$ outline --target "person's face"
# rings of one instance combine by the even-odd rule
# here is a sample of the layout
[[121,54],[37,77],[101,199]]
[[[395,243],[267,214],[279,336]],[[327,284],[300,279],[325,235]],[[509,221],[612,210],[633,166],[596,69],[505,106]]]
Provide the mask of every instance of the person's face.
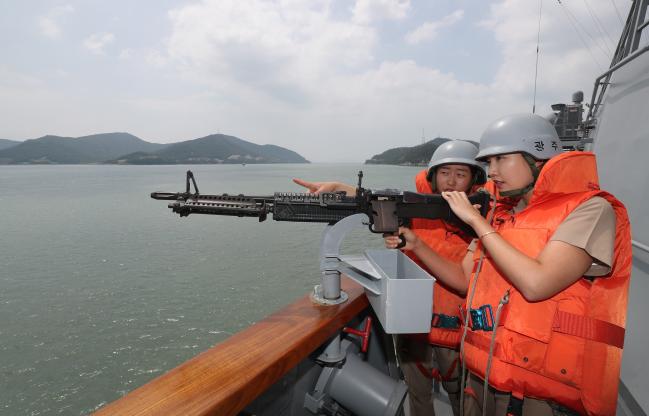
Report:
[[453,191],[468,192],[472,181],[472,174],[471,170],[467,165],[457,164],[446,164],[437,168],[435,176],[436,184],[436,189],[440,192]]
[[499,191],[506,191],[524,188],[530,184],[534,179],[530,168],[524,157],[519,153],[498,155],[487,158],[489,178],[492,180]]

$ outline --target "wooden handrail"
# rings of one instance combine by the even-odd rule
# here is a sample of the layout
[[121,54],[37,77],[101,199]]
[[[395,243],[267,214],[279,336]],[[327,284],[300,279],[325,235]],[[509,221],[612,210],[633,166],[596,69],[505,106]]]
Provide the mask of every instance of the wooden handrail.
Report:
[[181,415],[185,416],[212,415],[235,415],[329,338],[369,305],[362,287],[343,277],[342,288],[349,296],[348,302],[333,306],[323,306],[312,303],[308,295],[186,362],[97,411],[94,415]]

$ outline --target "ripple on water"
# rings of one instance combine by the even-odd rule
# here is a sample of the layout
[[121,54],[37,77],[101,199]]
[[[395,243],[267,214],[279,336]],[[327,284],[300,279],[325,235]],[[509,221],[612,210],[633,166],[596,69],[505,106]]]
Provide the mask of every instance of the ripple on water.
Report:
[[79,377],[84,378],[90,379],[102,374],[102,371],[100,370],[93,370],[95,371],[87,372],[83,372],[79,374]]
[[154,368],[150,369],[135,369],[134,374],[137,375],[150,374],[154,374],[163,371],[161,368]]

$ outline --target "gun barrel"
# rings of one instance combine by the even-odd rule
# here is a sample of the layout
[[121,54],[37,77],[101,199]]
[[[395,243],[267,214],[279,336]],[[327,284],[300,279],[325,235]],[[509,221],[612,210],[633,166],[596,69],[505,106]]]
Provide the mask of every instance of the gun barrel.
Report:
[[177,200],[169,204],[169,208],[182,216],[186,216],[190,214],[201,214],[220,215],[244,217],[258,217],[263,221],[268,211],[269,204],[272,204],[272,197],[252,197],[240,195],[237,196],[224,194],[222,195],[192,195],[185,199]]
[[151,194],[151,198],[158,200],[176,200],[182,198],[184,198],[183,199],[188,197],[188,195],[181,193],[158,192],[152,192]]

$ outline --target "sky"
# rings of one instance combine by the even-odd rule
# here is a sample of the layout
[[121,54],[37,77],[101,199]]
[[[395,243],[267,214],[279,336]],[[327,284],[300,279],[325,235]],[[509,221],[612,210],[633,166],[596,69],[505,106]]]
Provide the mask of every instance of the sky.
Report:
[[582,90],[589,101],[595,77],[607,69],[631,3],[627,0],[241,0],[123,0],[101,1],[0,0],[0,139],[25,140],[49,134],[72,137],[123,130],[150,142],[171,143],[221,132],[260,144],[274,144],[294,150],[314,162],[360,162],[393,147],[416,145],[435,137],[478,140],[482,131],[493,119],[512,113],[533,111],[537,40],[539,45],[536,105],[537,114],[548,115],[552,103],[569,102],[573,91]]

